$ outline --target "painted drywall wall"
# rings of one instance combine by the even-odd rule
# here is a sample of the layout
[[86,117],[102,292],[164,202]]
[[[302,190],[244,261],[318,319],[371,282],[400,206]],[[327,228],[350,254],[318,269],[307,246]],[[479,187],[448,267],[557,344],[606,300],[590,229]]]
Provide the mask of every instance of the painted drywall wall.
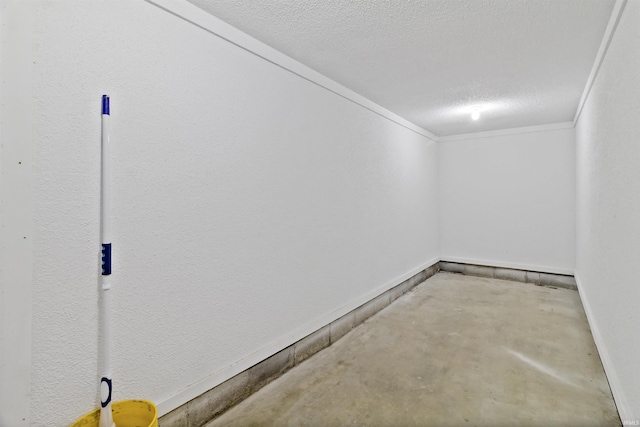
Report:
[[0,1],[0,8],[0,426],[27,426],[31,423],[28,417],[29,405],[31,361],[31,291],[33,257],[32,210],[32,90],[30,77],[32,68],[32,29],[33,10],[30,2]]
[[550,129],[545,128],[524,128],[519,131],[489,133],[443,138],[439,152],[441,240],[441,258],[445,260],[567,274],[572,274],[574,266],[575,156],[574,129]]
[[103,93],[111,95],[113,257],[112,352],[115,399],[146,398],[158,403],[162,414],[361,304],[437,259],[439,247],[437,197],[437,145],[421,133],[318,85],[145,1],[97,2],[36,2],[33,20],[33,214],[31,366],[27,418],[33,426],[65,425],[97,406],[98,365],[100,98]]
[[576,126],[577,152],[577,198],[576,202],[577,236],[576,278],[593,333],[620,413],[623,421],[640,421],[640,371],[638,367],[638,355],[640,351],[640,263],[640,155],[640,80],[637,73],[640,67],[640,2],[629,1],[626,5]]

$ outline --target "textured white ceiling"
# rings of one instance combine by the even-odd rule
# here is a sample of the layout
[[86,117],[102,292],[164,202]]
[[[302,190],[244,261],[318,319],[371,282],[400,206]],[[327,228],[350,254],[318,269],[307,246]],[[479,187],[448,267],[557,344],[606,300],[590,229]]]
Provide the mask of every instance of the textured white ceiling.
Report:
[[[615,1],[613,0],[255,0],[188,0],[204,10],[418,125],[440,136],[568,121],[573,119]],[[471,121],[470,106],[483,105],[480,121]]]

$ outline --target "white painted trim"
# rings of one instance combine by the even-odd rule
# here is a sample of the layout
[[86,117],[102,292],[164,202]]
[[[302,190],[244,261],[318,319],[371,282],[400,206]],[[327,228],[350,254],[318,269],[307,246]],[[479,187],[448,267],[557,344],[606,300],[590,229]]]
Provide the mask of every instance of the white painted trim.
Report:
[[375,113],[397,124],[432,140],[437,142],[437,136],[431,132],[414,124],[398,115],[386,109],[305,65],[250,36],[226,23],[185,0],[144,0],[149,3],[208,32],[225,40],[257,56],[329,91],[355,103],[370,111]]
[[0,309],[0,426],[29,426],[31,421],[32,301],[33,271],[33,185],[32,162],[33,138],[33,77],[33,33],[34,7],[33,2],[3,1],[0,5],[0,100]]
[[436,257],[375,289],[350,301],[346,304],[330,313],[321,317],[294,330],[244,358],[181,391],[175,395],[158,404],[159,417],[171,411],[267,358],[291,345],[310,334],[318,330],[373,299],[423,270],[433,265],[440,260]]
[[575,126],[580,116],[591,90],[607,52],[626,4],[628,0],[616,0],[613,10],[606,28],[597,54],[590,73],[573,120],[573,126]]
[[441,256],[441,261],[446,262],[452,262],[477,265],[515,269],[529,271],[567,275],[573,275],[573,270],[567,268],[536,265],[519,263],[508,262],[493,260],[489,260],[468,258],[448,256]]
[[606,374],[621,420],[632,420],[632,414],[622,387],[615,370],[614,365],[607,350],[603,339],[598,327],[592,310],[586,294],[580,277],[577,270],[574,275],[582,304],[603,366]]
[[549,124],[514,128],[501,129],[490,131],[453,135],[441,137],[437,138],[439,142],[448,142],[484,138],[531,133],[557,130],[562,129],[568,129],[573,127],[573,122],[561,122]]

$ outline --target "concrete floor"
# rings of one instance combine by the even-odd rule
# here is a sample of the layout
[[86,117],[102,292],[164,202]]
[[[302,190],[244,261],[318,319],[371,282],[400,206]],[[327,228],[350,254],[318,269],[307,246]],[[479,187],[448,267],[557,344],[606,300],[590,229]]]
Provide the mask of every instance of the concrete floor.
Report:
[[207,426],[508,426],[620,426],[620,422],[596,348],[577,291],[492,279],[480,278],[440,272],[329,347],[287,373],[211,422]]

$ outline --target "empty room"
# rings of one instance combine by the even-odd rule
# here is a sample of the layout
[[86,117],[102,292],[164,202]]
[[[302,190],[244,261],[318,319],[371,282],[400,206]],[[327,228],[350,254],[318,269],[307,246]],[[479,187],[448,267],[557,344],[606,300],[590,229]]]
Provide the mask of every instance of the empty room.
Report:
[[640,0],[0,0],[0,427],[43,426],[112,427],[327,426],[611,426],[640,424]]

